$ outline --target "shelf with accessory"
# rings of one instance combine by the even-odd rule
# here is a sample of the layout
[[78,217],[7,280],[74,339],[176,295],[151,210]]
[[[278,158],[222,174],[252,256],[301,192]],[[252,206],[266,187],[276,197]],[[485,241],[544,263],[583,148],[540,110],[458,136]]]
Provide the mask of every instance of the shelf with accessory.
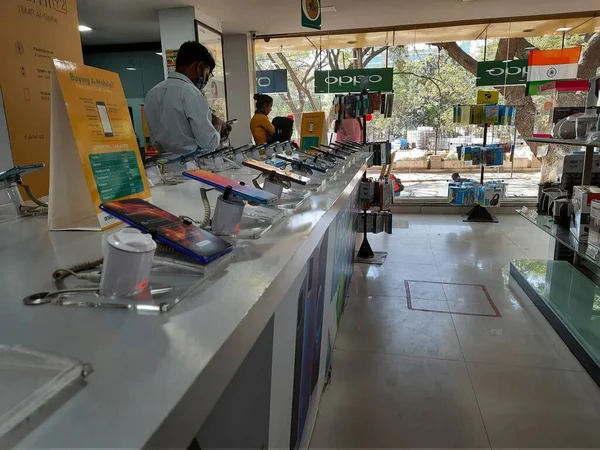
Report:
[[393,204],[395,185],[395,180],[390,178],[392,163],[382,166],[379,178],[375,179],[367,178],[367,173],[363,172],[363,177],[360,184],[359,193],[359,204],[362,211],[358,224],[358,232],[363,234],[363,241],[356,255],[355,262],[360,263],[375,264],[382,265],[387,257],[387,252],[374,252],[369,243],[367,233],[377,234],[382,233],[392,234],[392,215],[391,208]]
[[[577,147],[559,163],[558,173],[560,178],[559,182],[540,185],[537,210],[522,209],[518,212],[526,219],[551,236],[548,260],[512,260],[510,266],[511,282],[515,282],[539,309],[594,380],[600,386],[600,328],[597,321],[598,317],[597,304],[600,297],[600,200],[600,155],[597,151],[600,146],[600,119],[598,115],[599,107],[600,76],[585,82],[589,87],[586,105],[573,113],[556,121],[554,116],[549,122],[553,137],[541,136],[540,129],[536,129],[536,136],[525,138],[526,142]],[[557,111],[554,107],[551,113],[555,116]],[[577,85],[577,80],[570,83]]]
[[[454,105],[454,123],[467,126],[476,125],[483,127],[483,140],[482,145],[458,146],[457,151],[459,160],[466,164],[474,166],[480,166],[481,170],[479,181],[462,179],[458,174],[453,174],[453,178],[448,187],[448,194],[449,204],[474,207],[463,217],[463,222],[497,223],[497,219],[488,211],[487,207],[499,207],[502,200],[506,198],[507,185],[501,180],[485,181],[485,167],[498,167],[503,165],[505,154],[510,153],[511,161],[514,157],[514,153],[516,137],[516,129],[514,125],[517,107],[510,105]],[[490,129],[496,126],[505,126],[512,127],[511,138],[512,142],[504,144],[488,144]]]

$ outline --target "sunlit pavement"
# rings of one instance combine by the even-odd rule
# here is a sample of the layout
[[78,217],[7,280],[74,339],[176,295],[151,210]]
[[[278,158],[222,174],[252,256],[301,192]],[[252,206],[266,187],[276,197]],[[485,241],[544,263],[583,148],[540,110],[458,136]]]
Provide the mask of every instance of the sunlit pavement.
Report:
[[[393,172],[395,176],[402,181],[405,189],[400,198],[414,198],[423,197],[427,198],[438,197],[447,197],[447,185],[451,177],[452,172],[444,173],[426,173],[422,172],[404,173]],[[536,197],[538,192],[538,185],[540,178],[541,172],[524,172],[514,173],[511,180],[511,173],[498,173],[491,170],[486,172],[485,180],[502,180],[509,184],[507,194],[509,198],[530,197]],[[461,174],[464,178],[479,179],[479,173],[465,173]]]

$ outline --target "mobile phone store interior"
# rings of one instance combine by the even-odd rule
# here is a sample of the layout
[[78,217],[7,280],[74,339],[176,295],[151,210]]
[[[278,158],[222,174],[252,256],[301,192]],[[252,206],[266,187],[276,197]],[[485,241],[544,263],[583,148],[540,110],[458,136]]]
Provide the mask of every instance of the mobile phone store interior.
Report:
[[5,0],[0,5],[0,218],[0,444],[4,448],[600,448],[600,135],[600,11],[596,0],[558,1],[427,0],[409,5],[399,1],[152,0]]

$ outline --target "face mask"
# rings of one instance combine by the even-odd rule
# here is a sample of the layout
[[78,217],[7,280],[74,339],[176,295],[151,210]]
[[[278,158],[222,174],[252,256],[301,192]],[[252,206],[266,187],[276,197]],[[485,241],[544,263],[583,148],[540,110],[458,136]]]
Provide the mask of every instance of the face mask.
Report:
[[208,78],[205,79],[205,77],[201,75],[199,75],[198,78],[198,80],[194,83],[197,88],[202,91],[206,86],[208,82]]

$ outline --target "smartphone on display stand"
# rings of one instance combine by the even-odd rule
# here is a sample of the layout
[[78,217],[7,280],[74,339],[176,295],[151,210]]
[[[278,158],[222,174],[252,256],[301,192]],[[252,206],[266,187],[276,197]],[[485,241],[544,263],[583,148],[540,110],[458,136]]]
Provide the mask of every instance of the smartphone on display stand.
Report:
[[0,172],[0,182],[17,182],[21,176],[26,175],[41,169],[45,167],[45,164],[41,163],[37,164],[34,164],[22,166],[16,166],[12,168],[5,171]]
[[108,114],[108,110],[106,104],[100,101],[96,101],[96,106],[100,119],[103,130],[106,137],[113,137],[113,132],[112,125]]
[[307,160],[304,161],[298,158],[294,158],[286,155],[278,154],[275,157],[282,160],[287,162],[293,165],[299,165],[300,167],[304,166],[314,171],[322,173],[326,173],[328,169],[318,166],[318,165]]
[[294,153],[305,156],[315,164],[320,165],[321,165],[327,168],[331,168],[335,167],[335,163],[327,159],[320,154],[313,154],[300,150],[294,150]]
[[317,147],[312,146],[310,149],[316,151],[320,153],[328,156],[328,157],[336,159],[345,160],[346,158],[344,157],[330,152]]
[[309,178],[298,175],[290,171],[284,170],[260,161],[253,160],[243,161],[242,165],[260,171],[266,174],[273,174],[279,178],[283,180],[288,181],[299,184],[303,186],[310,182]]
[[207,231],[186,223],[180,218],[142,199],[126,199],[101,204],[100,209],[143,232],[151,234],[156,241],[170,246],[202,263],[207,264],[232,251],[233,247],[230,243]]
[[182,172],[184,176],[206,184],[223,193],[227,187],[232,187],[232,195],[236,196],[243,200],[267,206],[277,205],[278,197],[270,193],[228,178],[205,170],[200,169]]
[[335,147],[322,144],[321,147],[325,149],[330,149],[328,150],[336,153],[334,154],[341,154],[341,156],[350,156],[354,153],[344,148]]

